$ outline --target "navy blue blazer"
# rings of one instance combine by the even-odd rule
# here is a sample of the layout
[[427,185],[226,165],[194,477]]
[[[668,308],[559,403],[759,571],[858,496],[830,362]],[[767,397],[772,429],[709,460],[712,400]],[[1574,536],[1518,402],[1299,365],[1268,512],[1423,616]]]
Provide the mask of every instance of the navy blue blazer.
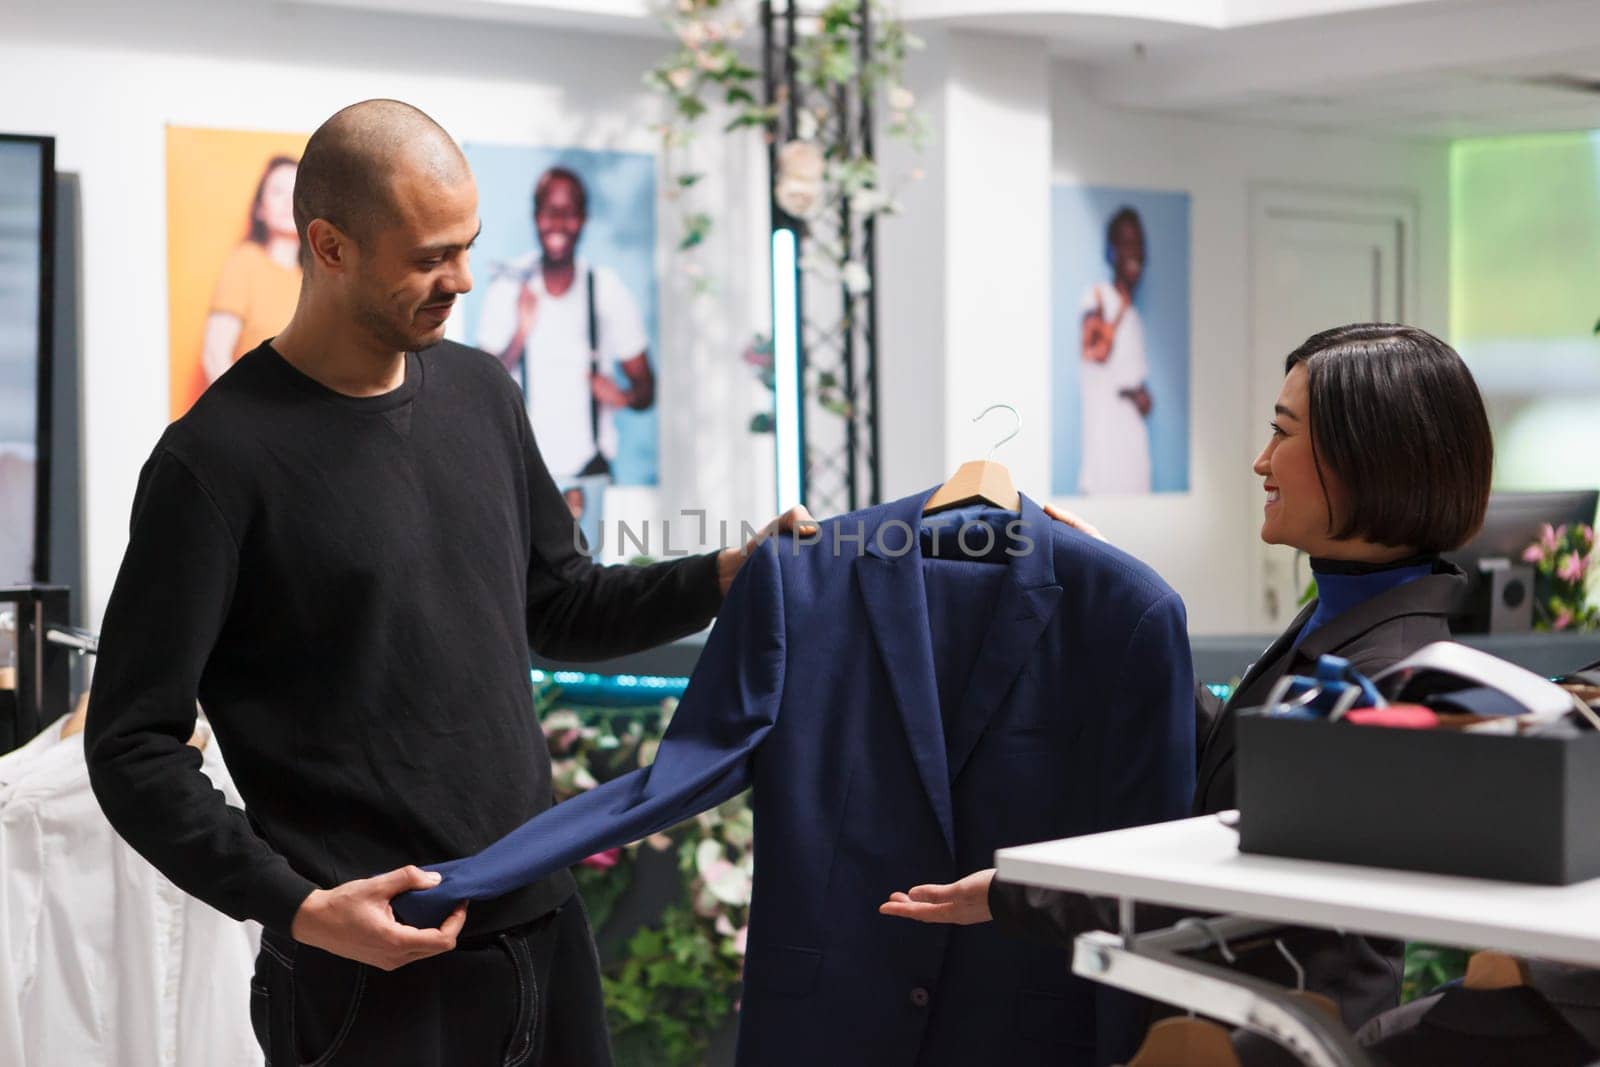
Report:
[[[737,1059],[749,1066],[1008,1064],[1084,1067],[1129,1056],[1138,1039],[1139,1010],[1127,996],[1073,977],[1061,949],[1008,938],[991,927],[927,925],[880,916],[876,908],[893,891],[924,882],[947,882],[990,865],[1001,847],[1175,818],[1186,814],[1194,784],[1192,669],[1182,600],[1143,563],[1051,519],[1025,497],[991,562],[932,563],[919,532],[925,493],[822,523],[818,538],[769,540],[742,567],[652,765],[561,803],[475,857],[432,866],[445,875],[439,888],[396,898],[395,913],[414,925],[437,925],[457,900],[491,897],[608,847],[643,838],[751,788],[758,842]],[[930,619],[928,580],[960,584],[949,567],[993,567],[979,618],[955,620],[977,647],[939,649],[944,619]],[[966,665],[954,679],[948,655]]]

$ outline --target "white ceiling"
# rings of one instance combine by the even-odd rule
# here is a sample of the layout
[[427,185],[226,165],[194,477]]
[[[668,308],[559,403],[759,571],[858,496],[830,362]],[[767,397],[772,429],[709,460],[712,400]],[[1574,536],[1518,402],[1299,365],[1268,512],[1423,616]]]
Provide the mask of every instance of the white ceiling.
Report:
[[[897,0],[902,15],[921,28],[969,29],[1041,37],[1093,95],[1112,104],[1144,110],[1173,111],[1230,121],[1438,137],[1541,130],[1600,128],[1600,92],[1527,83],[1530,78],[1565,76],[1600,81],[1600,0]],[[449,15],[442,15],[437,0],[277,0],[550,26],[635,36],[663,33],[652,13],[658,0],[453,0]]]

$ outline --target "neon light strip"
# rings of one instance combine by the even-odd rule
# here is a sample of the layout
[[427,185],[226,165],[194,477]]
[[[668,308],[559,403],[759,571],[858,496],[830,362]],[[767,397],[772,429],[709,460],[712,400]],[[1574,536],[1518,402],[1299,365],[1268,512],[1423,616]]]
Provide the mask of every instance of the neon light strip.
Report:
[[802,464],[800,434],[799,343],[796,243],[794,231],[781,227],[772,234],[771,261],[773,293],[773,331],[775,398],[775,436],[777,471],[777,509],[780,513],[802,502]]

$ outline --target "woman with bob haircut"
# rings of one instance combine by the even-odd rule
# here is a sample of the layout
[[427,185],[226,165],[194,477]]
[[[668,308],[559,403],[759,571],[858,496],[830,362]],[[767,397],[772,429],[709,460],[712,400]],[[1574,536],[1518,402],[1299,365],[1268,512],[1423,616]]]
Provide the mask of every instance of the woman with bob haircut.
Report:
[[[1432,642],[1451,639],[1447,620],[1466,589],[1466,576],[1440,554],[1463,546],[1483,525],[1494,462],[1492,437],[1481,395],[1459,354],[1433,335],[1408,325],[1352,324],[1316,334],[1289,355],[1267,442],[1252,467],[1266,494],[1260,537],[1267,543],[1291,546],[1310,555],[1319,593],[1246,672],[1226,706],[1197,685],[1198,770],[1194,814],[1213,813],[1235,807],[1235,711],[1262,704],[1274,683],[1285,674],[1311,674],[1320,655],[1337,654],[1369,677]],[[996,881],[992,867],[947,885],[925,885],[892,894],[880,912],[923,922],[969,924],[994,920],[1003,931],[1068,946],[1081,931],[1118,928],[1115,900]],[[1332,997],[1351,1030],[1399,1001],[1403,944],[1298,927],[1283,932],[1283,945],[1304,968],[1306,989]],[[1295,984],[1295,972],[1270,939],[1238,952],[1237,969],[1285,985]],[[1136,919],[1141,930],[1170,925],[1184,914],[1173,909],[1140,905]]]

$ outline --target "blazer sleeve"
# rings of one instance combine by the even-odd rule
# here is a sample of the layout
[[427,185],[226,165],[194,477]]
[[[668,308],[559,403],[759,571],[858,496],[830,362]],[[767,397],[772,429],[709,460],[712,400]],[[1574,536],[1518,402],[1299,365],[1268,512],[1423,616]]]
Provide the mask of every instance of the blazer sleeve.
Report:
[[724,802],[749,787],[751,758],[776,721],[784,686],[786,639],[776,539],[767,541],[746,561],[733,585],[686,692],[676,708],[651,765],[612,780],[548,809],[476,855],[427,867],[444,875],[438,887],[397,896],[392,905],[397,918],[416,927],[437,927],[461,900],[489,899],[538,880],[595,853],[645,838]]
[[[1195,781],[1195,728],[1205,708],[1195,686],[1184,609],[1178,594],[1169,593],[1149,606],[1132,632],[1116,678],[1117,714],[1106,726],[1098,762],[1102,769],[1096,824],[1101,831],[1168,820],[1188,814]],[[1070,948],[1076,936],[1089,930],[1118,928],[1117,902],[1108,898],[1005,882],[993,879],[987,899],[997,928],[1010,935]],[[1155,928],[1183,912],[1141,905],[1137,916],[1139,929]]]
[[1133,630],[1116,677],[1116,714],[1106,725],[1098,760],[1100,769],[1097,829],[1107,830],[1177,819],[1189,813],[1195,786],[1196,692],[1184,607],[1178,595],[1170,591],[1149,606]]

